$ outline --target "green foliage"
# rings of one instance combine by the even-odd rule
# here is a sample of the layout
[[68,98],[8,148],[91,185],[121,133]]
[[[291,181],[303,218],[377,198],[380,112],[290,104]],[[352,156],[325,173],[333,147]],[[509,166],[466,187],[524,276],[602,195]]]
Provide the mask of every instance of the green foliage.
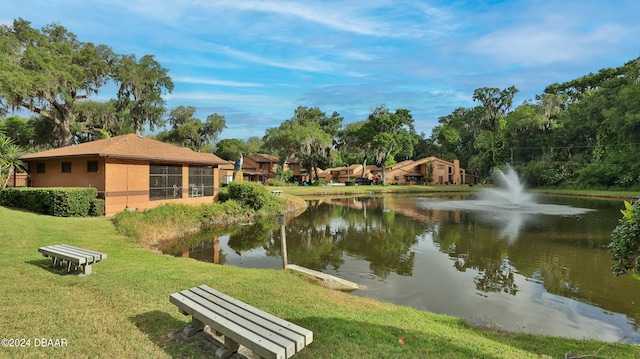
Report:
[[[156,230],[163,228],[182,228],[186,230],[193,229],[207,228],[215,224],[225,224],[236,221],[238,217],[243,219],[247,209],[235,200],[226,200],[228,201],[197,205],[192,205],[180,203],[170,203],[142,211],[123,211],[116,214],[112,219],[115,226],[122,234],[138,239],[146,235],[145,231],[149,231],[151,227]],[[174,233],[170,230],[165,230],[164,233]]]
[[321,179],[315,180],[312,184],[312,186],[318,186],[322,187],[322,186],[326,185],[326,180],[323,178],[319,178]]
[[215,139],[226,126],[225,117],[217,114],[210,114],[204,123],[199,119],[194,117],[197,108],[190,106],[179,106],[171,111],[169,117],[169,123],[173,126],[170,130],[161,132],[157,137],[159,140],[190,148],[195,151],[200,152]]
[[0,205],[22,208],[34,212],[53,216],[66,217],[81,216],[79,217],[95,216],[104,214],[104,203],[96,199],[98,191],[94,188],[35,188],[27,187],[25,188],[7,188],[0,191]]
[[217,142],[213,153],[222,158],[227,160],[234,161],[240,158],[241,153],[246,156],[249,155],[254,155],[260,152],[264,141],[257,137],[251,137],[246,141],[233,138],[229,139],[223,139]]
[[409,110],[403,109],[398,109],[394,112],[389,111],[384,105],[380,105],[369,114],[367,121],[362,124],[356,131],[357,142],[362,143],[368,143],[371,154],[376,164],[382,168],[382,184],[386,186],[385,166],[388,160],[392,159],[398,154],[403,154],[407,156],[413,153],[413,146],[417,143],[418,139],[415,133],[413,118]]
[[532,160],[528,164],[518,167],[518,171],[529,186],[540,187],[548,187],[552,186],[555,187],[560,186],[567,181],[567,173],[561,169],[556,167],[547,161],[541,160],[538,161]]
[[[331,161],[331,150],[334,146],[334,139],[337,135],[343,119],[335,111],[330,118],[317,107],[311,108],[300,106],[295,110],[292,118],[282,123],[279,127],[267,129],[264,139],[265,148],[276,152],[280,158],[279,168],[282,168],[286,160],[295,155],[299,158],[303,167],[310,173],[319,167],[328,165]],[[286,173],[278,173],[279,180],[287,180],[282,176]]]
[[167,69],[161,66],[152,55],[143,55],[138,62],[135,55],[121,55],[111,70],[111,76],[119,85],[116,101],[116,107],[120,116],[130,120],[135,131],[142,131],[145,123],[152,132],[155,127],[165,125],[162,117],[165,113],[165,102],[163,95],[172,91],[174,86]]
[[434,166],[432,161],[428,161],[426,165],[427,165],[427,174],[425,178],[426,182],[429,183],[433,182],[434,178],[433,179]]
[[23,148],[27,148],[30,144],[30,142],[34,137],[34,128],[29,123],[27,119],[17,116],[10,116],[0,120],[0,134],[3,134],[12,140],[13,143]]
[[243,206],[256,213],[283,208],[283,203],[264,186],[262,184],[243,181],[234,181],[228,185],[228,199],[235,200]]
[[104,216],[105,212],[105,200],[100,198],[94,198],[91,202],[91,203],[89,211],[89,216],[99,217],[100,216]]
[[600,163],[592,163],[577,171],[580,182],[589,187],[610,187],[614,185],[619,177],[620,177],[622,168],[618,166],[612,166]]
[[605,246],[610,252],[611,256],[615,263],[612,266],[612,270],[615,275],[619,275],[626,274],[630,272],[640,275],[640,199],[632,204],[626,201],[624,203],[625,209],[620,211],[623,215],[618,224],[612,233],[612,240],[609,244]]
[[11,172],[14,171],[22,166],[22,162],[20,158],[24,150],[20,146],[15,143],[13,139],[6,136],[0,131],[0,189],[4,188],[7,180]]
[[[40,137],[39,133],[47,135],[39,142],[51,146],[58,147],[86,140],[101,130],[114,134],[127,130],[141,130],[145,123],[152,130],[161,123],[165,111],[163,95],[173,90],[173,84],[165,69],[150,55],[145,55],[138,61],[134,55],[116,55],[109,46],[79,41],[75,35],[59,24],[51,24],[39,29],[32,28],[29,21],[16,18],[11,26],[0,26],[0,96],[4,108],[16,109],[21,108],[39,115],[37,121],[43,121],[50,127],[48,132],[40,131],[34,126],[36,137]],[[83,102],[112,81],[119,87],[116,99],[100,104]],[[39,122],[40,130],[48,127]]]

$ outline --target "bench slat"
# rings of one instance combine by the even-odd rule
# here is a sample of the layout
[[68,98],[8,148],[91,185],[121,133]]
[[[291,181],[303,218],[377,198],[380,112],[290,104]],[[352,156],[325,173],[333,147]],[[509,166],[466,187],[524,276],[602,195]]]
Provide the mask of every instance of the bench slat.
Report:
[[304,337],[283,327],[271,322],[263,317],[254,313],[252,309],[257,310],[257,308],[251,307],[246,304],[241,302],[244,306],[238,310],[239,306],[227,302],[199,288],[192,288],[190,294],[192,293],[200,297],[191,296],[193,299],[210,309],[239,325],[251,331],[257,335],[273,342],[287,349],[287,358],[297,351],[296,348],[304,348]]
[[107,258],[107,254],[99,252],[85,249],[68,245],[64,244],[60,244],[59,247],[67,249],[70,251],[73,251],[77,253],[86,257],[93,257],[93,261],[96,262]]
[[243,345],[262,357],[267,358],[272,358],[283,359],[287,358],[286,349],[268,340],[256,336],[253,332],[214,312],[190,298],[184,295],[184,292],[170,294],[170,301],[177,306],[184,312],[189,314],[193,317],[210,326],[210,328]]
[[[251,318],[267,329],[274,331],[283,336],[288,337],[296,341],[297,352],[313,341],[313,335],[311,331],[252,306],[205,285],[201,285],[197,289],[204,291],[208,294],[210,299],[216,298],[218,304],[229,308],[238,307],[253,315],[246,318]],[[190,290],[195,291],[196,287]],[[255,318],[260,318],[260,322]]]
[[38,251],[45,255],[59,258],[79,264],[91,264],[106,258],[107,254],[62,244],[58,245],[54,245],[39,248]]
[[45,255],[69,261],[79,265],[87,263],[87,258],[60,248],[52,248],[44,247],[37,250]]

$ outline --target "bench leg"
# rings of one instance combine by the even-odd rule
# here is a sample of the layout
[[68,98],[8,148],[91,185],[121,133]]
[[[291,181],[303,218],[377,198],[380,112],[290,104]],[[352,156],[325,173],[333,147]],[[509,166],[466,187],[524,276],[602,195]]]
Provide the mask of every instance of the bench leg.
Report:
[[204,328],[205,324],[196,318],[192,317],[192,324],[183,329],[183,335],[187,338],[189,338],[193,336],[199,332],[204,330]]
[[238,351],[239,345],[238,343],[231,339],[229,339],[226,335],[225,337],[225,341],[224,346],[216,351],[216,357],[223,359],[226,359]]
[[90,275],[92,272],[92,265],[90,264],[85,264],[80,266],[83,275]]

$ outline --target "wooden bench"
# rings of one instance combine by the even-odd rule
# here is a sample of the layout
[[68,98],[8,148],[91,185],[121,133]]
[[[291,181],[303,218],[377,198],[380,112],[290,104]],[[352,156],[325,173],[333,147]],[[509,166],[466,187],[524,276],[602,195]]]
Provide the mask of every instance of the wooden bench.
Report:
[[98,262],[103,259],[107,258],[107,254],[63,244],[58,245],[54,245],[42,247],[38,247],[38,251],[45,257],[52,257],[53,261],[52,266],[54,267],[59,264],[63,266],[63,261],[67,261],[67,272],[71,272],[72,267],[74,271],[80,269],[82,274],[91,274],[92,270],[92,264]]
[[170,302],[177,306],[182,314],[192,316],[192,324],[183,330],[184,335],[188,338],[203,330],[205,325],[209,326],[212,331],[224,336],[225,346],[216,352],[216,356],[220,358],[227,358],[238,350],[239,345],[243,345],[261,358],[289,358],[313,341],[313,333],[309,330],[301,327],[256,308],[205,285],[196,287],[176,293],[170,294]]

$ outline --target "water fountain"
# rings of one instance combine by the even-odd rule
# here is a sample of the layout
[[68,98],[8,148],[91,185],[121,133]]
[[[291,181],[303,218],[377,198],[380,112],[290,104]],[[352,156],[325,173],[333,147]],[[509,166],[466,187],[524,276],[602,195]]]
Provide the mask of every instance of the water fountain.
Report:
[[511,167],[507,167],[506,173],[496,168],[495,175],[498,179],[500,186],[496,188],[490,188],[481,190],[475,200],[443,201],[434,201],[424,200],[421,204],[422,208],[441,210],[458,210],[477,211],[500,212],[528,214],[537,214],[567,216],[579,215],[590,211],[590,209],[572,207],[570,206],[540,203],[536,202],[533,194],[525,191],[524,185],[521,183],[517,174]]
[[526,191],[517,174],[511,167],[507,167],[506,171],[496,169],[494,174],[500,186],[481,190],[478,194],[476,199],[449,201],[437,201],[425,199],[420,199],[419,206],[426,209],[437,210],[449,210],[478,211],[482,220],[492,223],[500,227],[500,237],[505,237],[511,242],[516,240],[520,231],[527,222],[532,222],[532,217],[538,215],[569,216],[577,216],[590,211],[592,209],[578,208],[564,205],[548,204],[537,202],[534,194]]
[[518,207],[524,205],[530,205],[533,201],[533,195],[524,191],[524,185],[520,183],[517,173],[509,166],[506,172],[496,169],[495,174],[499,182],[505,189],[485,189],[481,194],[482,199],[488,202],[495,202],[505,207]]

